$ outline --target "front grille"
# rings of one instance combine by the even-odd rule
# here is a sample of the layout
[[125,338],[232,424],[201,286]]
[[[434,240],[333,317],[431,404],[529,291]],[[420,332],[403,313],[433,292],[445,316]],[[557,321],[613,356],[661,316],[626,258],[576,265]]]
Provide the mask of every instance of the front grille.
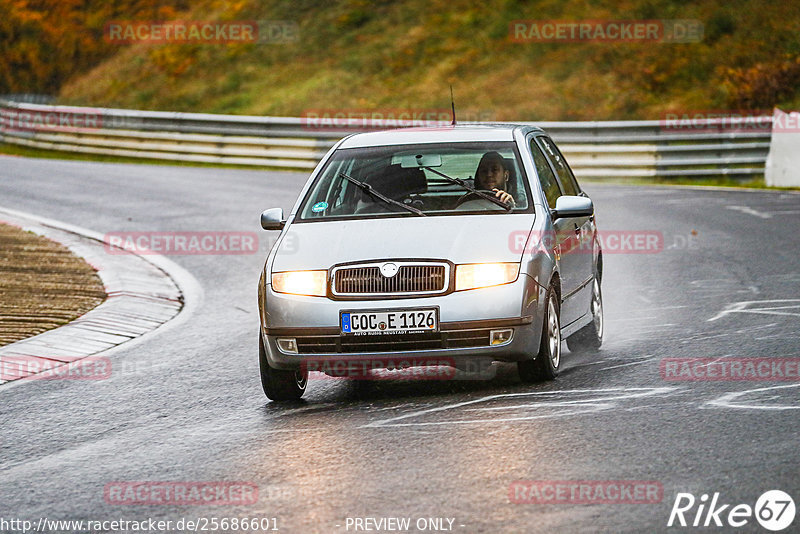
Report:
[[387,262],[397,264],[398,268],[397,273],[393,276],[385,276],[381,273],[380,264],[370,264],[335,268],[333,275],[333,294],[339,296],[374,295],[429,294],[444,293],[448,288],[448,265],[435,263],[418,263],[414,264],[398,262]]
[[437,349],[479,347],[489,346],[490,329],[485,329],[410,334],[348,336],[327,335],[319,336],[304,336],[296,338],[299,354],[344,353],[393,352],[416,350],[433,350]]

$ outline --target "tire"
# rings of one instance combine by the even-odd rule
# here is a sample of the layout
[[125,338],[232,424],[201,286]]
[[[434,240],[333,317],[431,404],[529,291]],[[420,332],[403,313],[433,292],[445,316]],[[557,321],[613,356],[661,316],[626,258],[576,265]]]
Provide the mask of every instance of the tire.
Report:
[[517,362],[518,370],[521,380],[526,383],[531,383],[555,379],[559,371],[561,360],[561,340],[560,317],[560,307],[557,295],[552,285],[548,290],[539,351],[535,359],[526,360]]
[[604,326],[602,295],[599,279],[595,277],[592,290],[591,311],[593,319],[591,323],[587,325],[567,339],[567,346],[571,352],[594,351],[600,348],[603,340]]
[[262,336],[259,331],[259,358],[261,382],[264,392],[268,398],[274,401],[283,401],[300,399],[306,390],[308,375],[307,371],[303,372],[299,371],[287,371],[276,369],[270,366],[268,362]]

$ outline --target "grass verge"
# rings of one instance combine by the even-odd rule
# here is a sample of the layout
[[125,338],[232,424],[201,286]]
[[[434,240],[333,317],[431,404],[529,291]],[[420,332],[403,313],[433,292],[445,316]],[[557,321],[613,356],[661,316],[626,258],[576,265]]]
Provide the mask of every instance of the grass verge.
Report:
[[640,185],[690,186],[751,189],[761,189],[769,191],[800,191],[800,187],[777,187],[767,186],[763,177],[752,179],[736,179],[728,177],[708,177],[704,178],[690,177],[658,178],[652,178],[612,179],[611,180],[593,179],[581,179],[579,183],[586,184],[590,184],[594,183],[601,184]]
[[[191,167],[227,168],[268,171],[299,172],[310,174],[310,171],[294,170],[277,167],[187,162],[142,158],[134,158],[65,152],[24,147],[10,144],[0,143],[0,155],[53,159],[117,163],[149,164]],[[579,178],[581,183],[610,183],[632,185],[680,185],[734,187],[739,188],[753,188],[771,190],[787,190],[791,191],[800,190],[799,187],[780,188],[767,186],[762,176],[755,179],[736,179],[728,177],[712,177],[706,178],[686,177],[664,178],[641,178],[608,180]]]
[[148,158],[137,158],[58,151],[27,147],[4,143],[0,143],[0,155],[62,160],[116,163],[150,164],[174,166],[191,167],[229,168],[238,169],[275,171],[296,172],[303,172],[310,173],[310,171],[295,170],[279,167],[244,165],[178,161]]

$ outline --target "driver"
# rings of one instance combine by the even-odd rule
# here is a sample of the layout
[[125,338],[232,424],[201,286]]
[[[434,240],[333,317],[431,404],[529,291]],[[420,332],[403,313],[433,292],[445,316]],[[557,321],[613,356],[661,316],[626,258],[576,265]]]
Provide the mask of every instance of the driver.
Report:
[[510,174],[506,166],[506,160],[496,151],[485,153],[480,161],[475,174],[475,188],[481,190],[489,190],[494,192],[496,197],[507,204],[514,206],[515,202],[511,194],[506,191],[508,187],[508,182]]

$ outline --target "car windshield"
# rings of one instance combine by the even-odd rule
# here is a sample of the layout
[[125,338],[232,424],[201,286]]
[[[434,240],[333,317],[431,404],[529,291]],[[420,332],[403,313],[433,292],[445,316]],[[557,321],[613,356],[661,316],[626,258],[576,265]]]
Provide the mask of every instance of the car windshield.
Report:
[[495,142],[491,143],[447,143],[344,149],[335,152],[309,190],[299,209],[299,220],[328,220],[338,218],[352,218],[433,215],[493,214],[527,212],[532,207],[529,190],[514,142]]

